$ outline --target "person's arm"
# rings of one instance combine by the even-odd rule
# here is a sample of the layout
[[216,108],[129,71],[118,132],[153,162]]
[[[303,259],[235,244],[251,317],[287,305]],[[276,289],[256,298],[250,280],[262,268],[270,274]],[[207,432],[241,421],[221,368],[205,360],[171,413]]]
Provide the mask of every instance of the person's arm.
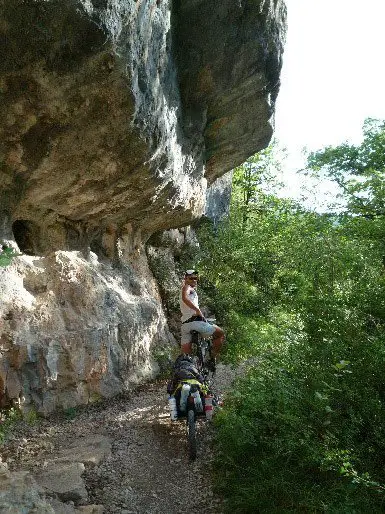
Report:
[[188,291],[190,286],[188,285],[184,285],[182,289],[182,301],[189,307],[196,312],[196,315],[203,317],[204,317],[200,309],[195,305],[193,303],[188,297]]

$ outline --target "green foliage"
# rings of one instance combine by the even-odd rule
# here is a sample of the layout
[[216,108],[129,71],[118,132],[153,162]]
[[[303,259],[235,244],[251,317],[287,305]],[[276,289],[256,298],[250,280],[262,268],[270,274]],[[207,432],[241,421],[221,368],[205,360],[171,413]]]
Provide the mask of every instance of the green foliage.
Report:
[[286,149],[280,147],[275,139],[269,147],[254,155],[247,159],[244,164],[234,169],[233,177],[233,204],[241,215],[243,228],[245,229],[251,212],[264,207],[259,204],[258,200],[263,190],[274,191],[278,185],[276,178],[277,171],[280,171],[282,160],[286,154]]
[[70,420],[75,419],[78,414],[78,411],[76,407],[70,407],[66,409],[65,408],[64,413],[65,417]]
[[27,412],[23,412],[17,407],[11,407],[7,408],[0,409],[0,445],[4,443],[5,440],[11,436],[14,430],[16,425],[20,423],[26,423],[29,425],[36,425],[39,421],[39,414],[33,409],[28,410]]
[[[227,497],[227,512],[320,512],[380,512],[384,505],[384,486],[372,478],[380,472],[372,462],[374,457],[384,452],[384,429],[382,425],[383,407],[374,421],[374,426],[365,425],[375,433],[369,445],[363,439],[362,419],[355,416],[353,409],[354,403],[346,394],[350,389],[351,376],[347,373],[334,373],[333,368],[310,368],[308,362],[297,353],[301,346],[292,354],[287,354],[285,360],[286,367],[282,369],[282,355],[275,355],[262,361],[240,382],[226,402],[226,408],[220,412],[216,419],[217,431],[217,456],[218,490]],[[371,404],[363,409],[368,415],[373,412]],[[367,395],[361,400],[356,396],[363,408]],[[354,443],[361,439],[360,446]]]
[[373,119],[367,119],[364,124],[363,131],[363,142],[358,146],[350,145],[344,143],[336,147],[328,147],[321,151],[312,153],[308,156],[308,167],[316,172],[322,172],[338,183],[347,199],[348,211],[355,214],[371,219],[378,216],[384,217],[385,211],[385,121]]
[[5,267],[11,264],[13,258],[21,255],[23,255],[16,252],[11,248],[1,243],[0,244],[0,267]]
[[157,363],[159,368],[158,378],[162,379],[163,378],[169,378],[173,363],[178,355],[173,355],[173,350],[180,352],[179,348],[172,348],[169,346],[156,346],[152,351],[152,356]]
[[39,420],[39,415],[35,409],[30,409],[29,411],[23,414],[23,418],[29,425],[33,425],[37,423]]
[[[258,177],[247,176],[249,163],[236,171],[230,218],[220,227],[203,226],[199,234],[201,247],[199,266],[206,297],[226,331],[228,343],[227,357],[234,361],[256,356],[258,364],[238,383],[217,419],[217,458],[218,488],[226,498],[229,512],[381,512],[385,510],[385,473],[384,469],[385,439],[385,391],[383,377],[385,362],[385,317],[384,220],[381,210],[384,197],[383,167],[384,123],[367,121],[363,141],[359,147],[344,145],[311,155],[312,166],[323,168],[343,186],[348,210],[342,214],[308,212],[292,202],[277,198],[260,187],[264,181],[262,168],[258,168]],[[244,195],[244,188],[252,188],[252,194]]]
[[0,410],[0,444],[2,444],[9,436],[12,431],[12,427],[22,418],[20,410],[13,407],[9,409],[4,409]]

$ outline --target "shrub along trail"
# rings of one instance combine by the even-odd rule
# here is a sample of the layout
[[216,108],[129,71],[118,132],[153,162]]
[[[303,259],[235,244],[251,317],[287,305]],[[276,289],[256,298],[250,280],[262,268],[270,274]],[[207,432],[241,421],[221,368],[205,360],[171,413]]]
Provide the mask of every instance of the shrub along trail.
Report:
[[[10,470],[29,470],[33,472],[44,467],[46,462],[53,454],[70,447],[73,441],[97,435],[107,436],[111,443],[111,454],[97,465],[87,465],[83,477],[89,498],[84,504],[104,505],[104,512],[125,514],[156,513],[169,514],[190,511],[197,513],[219,513],[224,511],[222,501],[214,494],[211,473],[213,454],[211,446],[214,427],[201,420],[198,424],[198,456],[196,462],[188,462],[186,427],[185,422],[170,423],[164,380],[142,386],[132,393],[60,416],[38,422],[34,425],[16,429],[11,439],[6,442],[1,451],[3,461],[7,462]],[[214,391],[226,391],[236,373],[227,366],[219,365],[214,384]]]

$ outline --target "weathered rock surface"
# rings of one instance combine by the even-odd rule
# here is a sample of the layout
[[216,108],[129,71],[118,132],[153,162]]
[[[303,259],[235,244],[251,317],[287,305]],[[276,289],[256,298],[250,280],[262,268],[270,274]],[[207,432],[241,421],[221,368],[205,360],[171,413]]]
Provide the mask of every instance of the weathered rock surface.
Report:
[[251,155],[267,146],[272,134],[271,119],[274,113],[274,105],[278,93],[286,15],[286,4],[280,0],[223,0],[219,2],[212,0],[178,0],[176,4],[178,26],[176,49],[183,104],[184,128],[187,133],[203,133],[205,148],[205,173],[210,183],[245,160]]
[[[86,503],[88,496],[82,476],[85,468],[80,457],[77,462],[73,454],[74,463],[68,464],[53,461],[49,466],[45,465],[43,470],[37,473],[32,473],[28,470],[9,471],[8,466],[0,461],[0,511],[5,514],[18,514],[22,512],[49,514],[73,514],[82,512],[89,514],[101,514],[105,511],[103,505],[87,505],[75,507],[78,502]],[[78,448],[84,451],[83,445]],[[73,450],[77,449],[74,442]]]
[[151,357],[153,347],[171,340],[165,320],[156,286],[148,267],[146,257],[139,252],[131,265],[121,265],[115,268],[109,263],[101,263],[92,252],[86,260],[80,252],[64,252],[58,251],[46,257],[20,257],[8,268],[0,269],[0,286],[3,297],[2,308],[3,316],[1,342],[0,383],[6,398],[21,398],[24,408],[34,406],[39,412],[46,414],[57,409],[67,409],[105,397],[110,397],[153,375],[157,370],[156,363]]
[[51,506],[49,505],[41,494],[41,490],[37,485],[28,471],[22,471],[10,473],[0,463],[0,511],[5,514],[17,514],[21,512],[38,512],[44,514],[54,514],[55,512]]
[[43,489],[56,495],[63,501],[69,501],[78,502],[87,500],[87,492],[81,476],[85,469],[84,464],[76,462],[77,463],[65,464],[60,463],[48,465],[45,469],[35,476],[35,480]]
[[99,465],[102,460],[110,456],[111,452],[111,441],[106,437],[99,434],[89,434],[86,439],[75,439],[67,446],[61,449],[51,458],[46,459],[46,463],[52,461],[56,463],[69,463],[80,462],[86,465]]
[[219,178],[207,189],[206,198],[205,216],[211,220],[216,224],[225,218],[229,212],[231,194],[232,184],[232,172],[229,172]]
[[[244,159],[267,144],[271,136],[285,30],[285,8],[283,0],[185,0],[0,0],[0,239],[27,254],[0,271],[0,353],[0,390],[3,404],[14,398],[45,413],[114,394],[157,371],[152,356],[155,347],[172,343],[155,280],[147,265],[144,245],[149,236],[156,231],[186,226],[206,212],[216,216],[205,204],[207,186]],[[225,211],[217,197],[212,204]]]
[[[75,439],[58,451],[47,457],[44,461],[43,469],[33,474],[33,477],[36,482],[46,494],[63,502],[86,503],[88,496],[84,481],[82,476],[86,466],[96,466],[100,465],[102,461],[111,455],[111,442],[109,438],[99,434],[90,434],[87,439],[81,438]],[[96,506],[86,506],[91,514],[96,507],[96,512],[100,512],[100,508]]]

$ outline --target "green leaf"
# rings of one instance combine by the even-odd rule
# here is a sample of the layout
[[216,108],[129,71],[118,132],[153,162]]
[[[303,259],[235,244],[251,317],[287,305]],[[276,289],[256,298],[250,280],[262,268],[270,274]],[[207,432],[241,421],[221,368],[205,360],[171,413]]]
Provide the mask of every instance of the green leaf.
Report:
[[1,254],[0,255],[0,265],[1,267],[5,267],[12,263],[12,257],[7,255]]

